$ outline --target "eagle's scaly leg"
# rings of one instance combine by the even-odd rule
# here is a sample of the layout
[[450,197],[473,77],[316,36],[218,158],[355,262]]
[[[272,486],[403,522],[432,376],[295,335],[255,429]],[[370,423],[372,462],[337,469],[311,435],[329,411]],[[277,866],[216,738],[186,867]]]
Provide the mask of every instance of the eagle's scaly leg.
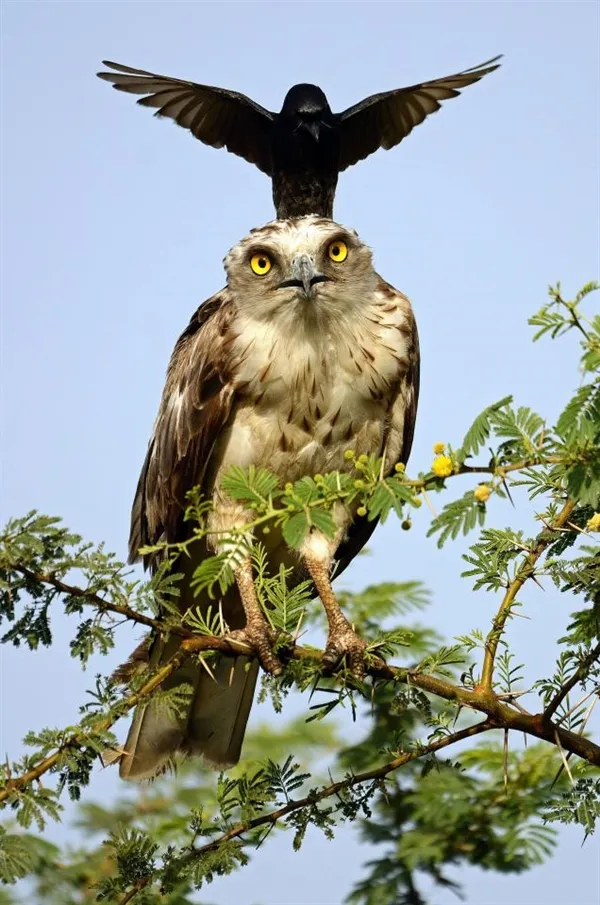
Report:
[[329,625],[329,632],[323,659],[323,665],[330,667],[336,666],[345,655],[351,671],[360,676],[364,674],[364,653],[367,646],[366,642],[359,637],[341,610],[332,587],[329,574],[330,568],[329,561],[309,553],[305,552],[304,559],[308,570],[314,583],[326,613]]
[[246,628],[230,632],[229,637],[233,640],[246,644],[255,651],[262,666],[267,672],[273,675],[281,674],[282,667],[272,650],[272,644],[274,640],[274,633],[262,612],[255,588],[251,560],[248,558],[243,561],[239,567],[234,570],[234,574],[246,617]]

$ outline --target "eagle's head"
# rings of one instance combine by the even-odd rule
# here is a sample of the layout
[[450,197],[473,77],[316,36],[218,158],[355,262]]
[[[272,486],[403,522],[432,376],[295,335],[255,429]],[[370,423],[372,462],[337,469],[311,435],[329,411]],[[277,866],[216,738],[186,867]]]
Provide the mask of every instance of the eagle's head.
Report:
[[371,250],[361,242],[356,232],[325,218],[310,216],[296,219],[274,221],[253,231],[230,250],[224,261],[229,285],[238,306],[258,318],[281,318],[290,323],[335,321],[344,319],[360,310],[373,295],[377,278],[373,266]]

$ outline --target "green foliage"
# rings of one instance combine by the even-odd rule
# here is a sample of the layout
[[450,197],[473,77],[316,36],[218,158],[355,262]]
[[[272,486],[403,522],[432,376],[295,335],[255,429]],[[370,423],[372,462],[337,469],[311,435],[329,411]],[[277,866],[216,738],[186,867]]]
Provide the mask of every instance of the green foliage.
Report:
[[515,532],[511,530],[486,529],[481,532],[480,540],[471,546],[469,554],[464,554],[463,559],[472,567],[462,573],[463,577],[475,577],[474,590],[482,588],[495,591],[508,586],[515,576],[515,569],[511,567],[517,558],[522,556],[523,552],[528,553],[533,549],[534,544],[531,539],[524,540],[522,532]]
[[545,820],[567,824],[576,823],[584,828],[586,837],[594,833],[597,820],[600,816],[600,779],[580,778],[573,787],[563,793],[560,800],[554,804],[548,805],[544,813]]
[[[447,874],[450,867],[472,865],[504,873],[522,873],[551,855],[557,834],[551,823],[578,823],[589,836],[600,813],[600,785],[580,744],[600,694],[600,511],[600,317],[586,317],[583,307],[596,285],[588,284],[571,302],[563,299],[559,287],[550,290],[550,301],[530,320],[539,337],[557,338],[575,330],[581,345],[579,384],[554,424],[507,396],[478,414],[459,447],[448,446],[441,464],[412,477],[375,457],[347,455],[345,469],[283,485],[268,470],[232,468],[224,478],[223,490],[247,510],[247,523],[215,539],[209,528],[210,502],[193,491],[185,513],[190,537],[180,544],[158,544],[141,551],[158,565],[152,578],[143,580],[101,546],[86,544],[57,520],[34,512],[8,523],[0,539],[0,616],[4,642],[34,650],[53,643],[54,619],[65,614],[73,627],[69,653],[85,667],[91,656],[110,654],[117,629],[125,620],[164,636],[203,637],[194,654],[209,670],[229,631],[220,603],[242,558],[251,558],[258,600],[276,637],[275,648],[284,668],[280,677],[265,676],[260,696],[281,712],[292,689],[303,695],[303,712],[290,722],[258,727],[247,737],[241,765],[216,779],[197,762],[181,763],[176,776],[163,776],[140,794],[128,789],[112,804],[81,800],[77,807],[78,849],[64,851],[38,835],[62,814],[64,794],[79,801],[103,752],[118,745],[111,727],[145,698],[183,717],[192,688],[179,685],[167,691],[157,681],[167,676],[146,664],[116,682],[98,674],[74,725],[29,732],[24,742],[30,752],[0,767],[0,796],[9,819],[0,833],[0,905],[35,899],[51,905],[94,902],[193,905],[208,883],[247,864],[252,851],[276,832],[288,832],[294,849],[300,848],[310,827],[331,839],[342,822],[354,823],[377,852],[348,900],[356,905],[426,905],[417,883],[423,874],[440,886],[460,890]],[[476,531],[465,558],[465,576],[482,595],[489,630],[446,640],[414,619],[430,600],[420,581],[372,584],[361,591],[339,590],[338,600],[349,621],[366,643],[365,676],[350,673],[345,663],[325,671],[318,648],[294,647],[306,629],[322,633],[327,626],[308,580],[295,584],[294,569],[270,566],[268,551],[274,538],[297,550],[312,530],[333,538],[340,504],[371,523],[396,513],[405,529],[413,523],[406,516],[436,494],[445,494],[427,530],[439,545]],[[578,598],[551,674],[523,689],[524,669],[510,649],[510,630],[523,584],[551,582],[567,601]],[[548,743],[518,747],[514,730],[498,745],[493,722],[480,722],[501,707],[504,725],[516,727],[531,716],[519,702],[534,695],[533,712],[544,709]],[[503,503],[515,486],[532,508],[531,530],[486,526],[489,495]],[[199,603],[181,614],[179,560],[208,543],[219,551],[195,568],[193,587]],[[351,746],[344,741],[343,729],[351,718],[362,734]],[[441,752],[469,736],[457,762]],[[186,657],[186,647],[161,670],[172,671]],[[30,885],[20,899],[14,888],[25,877]],[[447,493],[457,480],[467,484],[455,497]],[[472,462],[487,448],[483,462]]]
[[456,453],[456,458],[461,464],[468,457],[476,455],[488,440],[492,431],[493,423],[492,416],[502,410],[512,402],[512,397],[508,396],[487,407],[475,420],[467,432],[459,449]]
[[0,876],[5,883],[11,884],[28,875],[32,870],[34,863],[32,848],[30,842],[26,836],[7,833],[4,828],[0,826]]
[[463,497],[446,504],[438,516],[434,518],[428,531],[428,536],[441,532],[436,545],[441,548],[448,539],[455,540],[461,532],[465,535],[475,528],[477,524],[483,525],[485,520],[486,512],[485,504],[478,502],[474,496],[472,491],[468,491]]

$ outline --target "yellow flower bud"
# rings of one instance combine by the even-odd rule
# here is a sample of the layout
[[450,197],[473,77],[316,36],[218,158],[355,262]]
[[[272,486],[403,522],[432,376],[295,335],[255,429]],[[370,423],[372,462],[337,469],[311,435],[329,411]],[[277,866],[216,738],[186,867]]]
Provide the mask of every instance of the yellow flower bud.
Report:
[[293,489],[293,484],[289,482],[287,483],[286,483],[284,488],[286,492],[290,493]]
[[405,464],[400,462],[395,464],[394,469],[397,473],[401,474],[405,472]]
[[322,474],[316,473],[318,474],[315,474],[313,479],[316,484],[322,483],[324,479],[323,478]]
[[443,454],[445,450],[445,444],[442,442],[436,442],[433,447],[433,451],[436,456]]
[[359,490],[364,488],[365,487],[365,483],[362,479],[358,479],[354,481],[354,487]]
[[478,501],[476,502],[484,503],[488,500],[491,495],[491,490],[488,486],[484,484],[480,484],[474,491],[474,498]]
[[438,455],[432,465],[432,471],[437,477],[444,478],[452,474],[453,470],[453,464],[451,459],[445,455]]
[[594,532],[600,532],[600,512],[595,512],[593,516],[589,519],[586,525],[587,530]]
[[413,506],[416,508],[420,508],[422,505],[422,501],[419,497],[415,497],[412,502],[413,502]]
[[357,515],[361,517],[363,517],[367,515],[367,510],[364,506],[360,506],[357,510]]
[[359,462],[363,464],[367,464],[368,460],[368,456],[365,454],[361,454],[358,458],[357,462]]
[[355,456],[355,454],[354,450],[350,449],[349,449],[345,451],[344,455],[344,459],[348,461],[352,460]]

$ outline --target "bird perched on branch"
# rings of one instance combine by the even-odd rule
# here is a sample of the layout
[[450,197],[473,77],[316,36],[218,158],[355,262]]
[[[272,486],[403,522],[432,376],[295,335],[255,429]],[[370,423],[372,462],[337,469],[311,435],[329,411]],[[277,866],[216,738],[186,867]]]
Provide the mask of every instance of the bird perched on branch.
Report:
[[[192,606],[209,607],[208,595],[193,596],[190,578],[204,557],[229,550],[232,541],[222,533],[250,524],[253,515],[221,491],[221,474],[232,466],[265,466],[285,482],[322,472],[352,468],[345,453],[382,455],[386,473],[410,456],[419,390],[419,351],[417,330],[409,299],[381,279],[373,268],[371,252],[353,232],[329,220],[313,216],[294,220],[275,221],[251,232],[226,256],[227,287],[202,304],[177,342],[169,364],[166,383],[133,505],[129,553],[134,561],[141,546],[186,540],[191,527],[184,521],[185,495],[197,484],[212,504],[206,541],[195,541],[176,567],[184,573],[179,604],[183,613]],[[130,779],[150,778],[165,766],[176,751],[202,755],[220,768],[238,762],[257,677],[258,663],[241,657],[216,661],[213,678],[196,663],[185,664],[165,682],[166,689],[189,683],[194,691],[187,715],[179,718],[152,702],[138,707],[121,759],[120,776]],[[290,585],[311,578],[330,623],[324,660],[334,663],[345,655],[351,667],[362,661],[365,645],[343,615],[331,586],[332,568],[342,571],[368,540],[376,524],[357,515],[356,506],[338,503],[332,512],[337,531],[333,539],[312,527],[297,552],[289,548],[276,528],[264,539],[271,569],[291,568]],[[235,582],[222,599],[223,616],[238,640],[250,646],[266,669],[275,673],[281,668],[271,649],[272,639],[257,598],[247,545],[231,559]],[[150,665],[157,668],[177,653],[181,640],[172,634],[167,640],[155,638],[149,650]]]
[[440,108],[442,101],[458,96],[463,88],[476,82],[499,67],[498,56],[482,64],[450,76],[370,96],[340,113],[333,113],[323,91],[313,84],[297,84],[288,91],[279,114],[269,111],[241,93],[160,75],[111,62],[103,61],[113,71],[97,73],[100,78],[113,83],[114,89],[143,96],[138,104],[156,109],[155,115],[169,117],[207,145],[228,150],[255,165],[272,179],[273,198],[278,219],[314,214],[332,218],[334,197],[339,173],[381,148],[388,149],[397,145],[426,117]]

